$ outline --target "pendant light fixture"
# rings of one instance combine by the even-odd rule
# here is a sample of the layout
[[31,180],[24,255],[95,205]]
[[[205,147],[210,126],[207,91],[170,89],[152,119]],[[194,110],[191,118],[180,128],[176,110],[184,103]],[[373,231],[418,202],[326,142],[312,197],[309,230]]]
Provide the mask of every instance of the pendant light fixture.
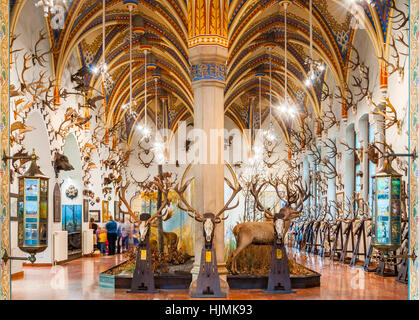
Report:
[[291,103],[290,102],[288,96],[288,45],[287,22],[287,11],[288,5],[291,3],[288,1],[284,1],[280,3],[284,8],[284,20],[285,24],[284,31],[284,57],[285,61],[284,66],[284,79],[285,83],[284,88],[284,103],[279,107],[279,111],[283,113],[287,114],[291,117],[294,117],[296,113],[296,107]]
[[[46,18],[48,18],[50,13],[51,16],[56,14],[56,13],[63,7],[59,5],[53,0],[37,0],[39,1],[35,2],[35,7],[42,7],[43,9],[45,19]],[[64,4],[66,1],[67,0],[63,0]]]
[[272,51],[275,45],[276,45],[273,40],[274,39],[270,39],[270,41],[264,46],[267,48],[269,55],[269,128],[266,130],[262,132],[264,137],[268,142],[272,142],[276,140],[276,136],[274,130],[273,124],[272,107]]
[[129,10],[129,84],[129,101],[128,103],[123,105],[122,108],[125,110],[127,110],[127,114],[129,118],[134,118],[136,117],[136,113],[133,108],[135,105],[135,103],[132,96],[132,11],[134,7],[134,3],[131,1],[127,1],[123,3],[126,4]]
[[144,54],[144,124],[139,126],[139,129],[142,135],[142,140],[150,141],[149,140],[151,135],[151,131],[149,127],[148,126],[148,122],[147,118],[148,110],[147,88],[148,66],[147,58],[148,54],[152,47],[144,40],[142,44],[140,45],[140,49],[143,50]]
[[106,51],[106,41],[105,30],[106,18],[105,14],[106,10],[106,0],[102,0],[102,59],[101,63],[92,70],[96,74],[101,74],[103,83],[105,90],[109,90],[113,85],[113,80],[111,76],[108,71],[108,67],[106,63],[106,59],[105,55]]
[[314,61],[313,54],[313,11],[312,0],[309,0],[309,12],[310,34],[310,42],[309,55],[306,59],[305,64],[309,66],[309,71],[307,75],[307,79],[305,80],[305,84],[306,86],[310,86],[314,84],[314,82],[318,76],[320,74],[325,70],[325,66],[323,62],[315,60]]
[[158,116],[158,83],[160,76],[156,71],[154,75],[153,73],[153,77],[155,85],[155,137],[153,145],[153,151],[155,155],[156,163],[159,164],[164,164],[165,160],[165,147],[164,142],[160,134],[159,135]]

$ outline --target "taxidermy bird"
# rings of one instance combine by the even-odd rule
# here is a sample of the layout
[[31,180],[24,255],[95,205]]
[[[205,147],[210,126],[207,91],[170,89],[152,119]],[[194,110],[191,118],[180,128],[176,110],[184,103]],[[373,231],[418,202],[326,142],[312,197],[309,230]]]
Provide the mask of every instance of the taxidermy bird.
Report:
[[92,75],[92,72],[88,66],[85,65],[81,68],[75,73],[71,75],[71,81],[74,82],[75,82],[80,85],[80,84],[84,84],[84,78],[88,75]]
[[17,90],[16,89],[14,85],[12,84],[10,87],[10,97],[15,97],[23,95]]
[[105,98],[101,95],[97,95],[99,96],[96,96],[92,98],[87,99],[87,105],[83,106],[86,107],[93,109],[96,109],[97,105],[96,104],[97,102],[102,100]]

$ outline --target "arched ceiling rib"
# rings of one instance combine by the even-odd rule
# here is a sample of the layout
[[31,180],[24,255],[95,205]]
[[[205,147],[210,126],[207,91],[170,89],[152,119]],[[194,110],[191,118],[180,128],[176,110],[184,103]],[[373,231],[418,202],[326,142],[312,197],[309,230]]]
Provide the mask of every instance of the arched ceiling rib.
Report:
[[[284,63],[284,13],[277,0],[229,0],[228,21],[229,55],[227,67],[227,78],[225,94],[225,107],[227,115],[243,130],[247,125],[239,108],[245,108],[249,95],[254,95],[256,83],[254,75],[255,68],[262,67],[265,72],[262,101],[266,110],[267,102],[267,78],[268,56],[264,45],[271,40],[270,33],[274,32],[276,47],[273,51],[273,93],[277,99],[284,95],[283,67]],[[188,30],[187,0],[139,0],[139,6],[133,11],[144,18],[146,33],[143,37],[152,45],[152,51],[161,73],[160,85],[175,102],[170,105],[173,122],[169,124],[175,128],[177,120],[193,114],[193,93],[189,71],[187,38]],[[353,13],[366,30],[377,54],[388,51],[385,46],[388,37],[390,9],[387,1],[373,0],[373,5],[364,2],[353,5],[341,0],[313,0],[314,52],[315,58],[325,62],[338,86],[348,80],[347,64],[348,46],[355,35]],[[53,30],[49,24],[50,44],[55,44],[56,53],[51,64],[55,76],[59,81],[71,55],[76,51],[81,59],[81,65],[93,65],[100,61],[102,54],[101,40],[102,34],[102,2],[97,0],[68,0],[63,30]],[[115,85],[106,95],[109,115],[113,117],[108,119],[109,125],[123,115],[120,106],[127,100],[127,83],[129,75],[128,60],[128,11],[120,0],[106,0],[106,57]],[[308,69],[303,63],[309,51],[309,0],[294,0],[288,11],[289,88],[287,93],[297,102],[297,95],[304,95],[304,104],[310,104],[316,113],[320,112],[319,90],[321,83],[315,88],[308,88],[303,85]],[[144,57],[138,50],[139,37],[134,37],[134,70],[135,98],[141,107],[144,96]],[[13,33],[26,0],[11,0],[10,4],[11,12],[11,29]],[[89,79],[89,85],[102,88],[101,77],[94,76]]]

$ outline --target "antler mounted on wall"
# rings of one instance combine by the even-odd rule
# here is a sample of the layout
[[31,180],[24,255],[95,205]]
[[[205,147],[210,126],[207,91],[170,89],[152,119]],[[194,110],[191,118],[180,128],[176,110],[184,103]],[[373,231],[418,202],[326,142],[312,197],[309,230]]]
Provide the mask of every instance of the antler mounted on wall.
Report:
[[[390,57],[394,59],[394,63],[392,63],[388,60],[384,58],[382,53],[378,59],[384,63],[388,69],[388,75],[390,76],[397,73],[399,83],[402,83],[404,79],[406,63],[408,59],[409,53],[403,53],[397,48],[397,42],[399,43],[409,46],[405,43],[403,35],[400,35],[396,44],[395,36],[392,36],[390,47],[393,51]],[[403,66],[401,63],[401,56],[407,57],[404,59]]]
[[383,128],[386,130],[390,128],[395,125],[396,125],[397,129],[397,133],[400,135],[401,134],[402,126],[402,122],[398,117],[397,112],[393,105],[391,103],[388,97],[386,97],[383,102],[378,105],[371,100],[370,99],[370,103],[374,108],[374,109],[371,113],[371,114],[381,116],[383,117],[383,120],[377,120],[382,122],[383,124]]
[[[354,115],[357,111],[357,108],[359,103],[365,99],[371,97],[370,84],[370,69],[364,62],[360,60],[360,55],[358,49],[354,45],[350,44],[349,46],[353,54],[352,58],[348,60],[348,66],[352,71],[352,77],[353,83],[351,84],[344,83],[343,88],[340,86],[338,86],[338,92],[335,96],[339,101],[342,107],[344,107],[346,111],[352,108]],[[359,90],[356,94],[350,89],[350,85]],[[359,71],[359,75],[355,75],[355,71]]]
[[[407,14],[401,9],[396,6],[396,0],[390,0],[388,1],[388,5],[392,10],[393,8],[393,16],[389,16],[393,21],[393,29],[397,31],[401,30],[406,27],[407,31],[408,29],[409,28],[405,26],[409,23],[409,15]],[[410,6],[407,4],[405,4],[406,7]],[[407,9],[407,12],[409,12],[409,9]]]
[[[137,157],[141,164],[142,165],[146,168],[149,168],[152,164],[154,160],[155,156],[153,151],[152,151],[151,147],[146,147],[141,144],[146,141],[141,140],[138,144],[139,151],[137,155]],[[143,156],[144,157],[148,157],[149,159],[148,161],[144,160]]]
[[324,130],[326,130],[326,131],[332,128],[336,125],[336,126],[339,131],[340,126],[340,122],[337,118],[335,114],[332,109],[332,103],[328,106],[329,108],[323,111],[322,115],[324,126]]

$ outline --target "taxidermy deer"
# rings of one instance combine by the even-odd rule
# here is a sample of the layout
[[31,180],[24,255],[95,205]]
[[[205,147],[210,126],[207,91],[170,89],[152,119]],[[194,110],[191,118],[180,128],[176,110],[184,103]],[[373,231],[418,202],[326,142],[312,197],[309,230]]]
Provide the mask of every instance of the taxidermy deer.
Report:
[[[167,232],[163,231],[163,242],[165,246],[166,247],[167,247],[169,252],[172,250],[177,250],[179,239],[176,233],[174,232]],[[150,240],[150,244],[152,248],[157,248],[157,242],[158,244],[156,237],[153,236]],[[152,223],[152,227],[157,227],[157,225]]]
[[[155,184],[159,189],[160,187],[163,196],[163,200],[161,205],[157,212],[151,216],[148,220],[142,222],[132,210],[128,202],[125,197],[125,194],[130,182],[127,181],[125,185],[119,187],[119,195],[120,199],[125,206],[128,210],[128,214],[139,224],[139,239],[140,243],[144,242],[146,239],[152,223],[154,220],[160,217],[165,221],[171,218],[172,210],[163,210],[171,205],[168,196],[170,189],[174,183],[171,179],[171,173],[166,173],[161,177],[159,176],[155,177],[151,184]],[[151,185],[148,183],[144,182],[143,186],[146,191]]]
[[300,216],[303,204],[308,198],[307,187],[304,189],[297,185],[294,187],[299,191],[291,190],[289,185],[285,185],[287,192],[287,205],[278,212],[274,214],[273,209],[268,209],[263,206],[260,201],[260,193],[265,186],[269,183],[271,186],[275,185],[275,190],[279,198],[283,198],[277,184],[272,180],[269,182],[265,181],[261,182],[259,177],[254,177],[251,181],[246,183],[251,193],[255,200],[258,210],[262,211],[268,220],[264,222],[247,222],[236,225],[232,231],[236,239],[237,246],[231,256],[232,262],[232,273],[237,275],[237,257],[239,253],[251,244],[260,245],[272,245],[275,239],[280,243],[284,242],[284,237],[288,230],[292,220]]
[[[203,215],[193,208],[185,198],[184,193],[191,182],[193,178],[185,182],[185,184],[181,186],[179,184],[173,189],[179,196],[181,201],[179,202],[178,207],[188,213],[189,216],[193,218],[198,222],[201,222],[203,226],[203,231],[205,243],[205,248],[212,248],[215,228],[217,224],[221,223],[224,220],[229,216],[221,217],[223,213],[227,211],[231,210],[235,208],[239,205],[239,200],[235,205],[231,206],[230,205],[233,200],[240,191],[243,188],[239,185],[235,187],[233,185],[226,177],[225,180],[228,185],[233,191],[233,192],[229,199],[226,203],[224,207],[216,214],[212,213],[204,213]],[[182,203],[185,205],[183,207]]]

